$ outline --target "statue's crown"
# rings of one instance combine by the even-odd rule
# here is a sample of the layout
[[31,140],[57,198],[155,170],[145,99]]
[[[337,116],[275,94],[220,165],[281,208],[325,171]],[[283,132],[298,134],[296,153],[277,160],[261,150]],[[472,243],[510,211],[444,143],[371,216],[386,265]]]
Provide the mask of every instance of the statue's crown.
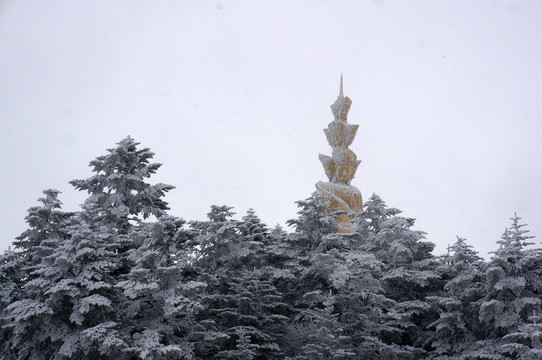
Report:
[[336,101],[331,105],[331,109],[335,119],[339,121],[345,122],[352,102],[350,98],[344,96],[343,91],[343,78],[341,73],[340,86],[340,91]]

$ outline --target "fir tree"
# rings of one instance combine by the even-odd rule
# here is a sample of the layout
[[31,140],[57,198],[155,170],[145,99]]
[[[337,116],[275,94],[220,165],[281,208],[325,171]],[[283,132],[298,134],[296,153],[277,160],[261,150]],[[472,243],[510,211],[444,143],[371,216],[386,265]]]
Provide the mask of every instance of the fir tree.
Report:
[[[127,273],[127,262],[124,251],[135,245],[127,234],[136,231],[141,216],[145,218],[152,214],[160,217],[168,206],[161,198],[172,186],[160,184],[150,185],[142,181],[155,172],[160,164],[148,164],[153,154],[147,149],[137,150],[137,143],[130,138],[125,138],[116,149],[110,149],[108,155],[100,157],[90,163],[97,174],[85,180],[75,180],[71,183],[79,190],[88,190],[90,195],[83,205],[82,211],[69,218],[69,224],[62,223],[59,229],[40,228],[34,232],[35,226],[21,238],[25,246],[42,251],[24,287],[25,295],[7,307],[8,328],[14,329],[10,341],[10,357],[19,359],[66,358],[93,359],[103,357],[123,359],[128,356],[129,340],[122,322],[124,315],[118,305],[126,303],[123,292],[115,286]],[[43,203],[53,209],[57,208],[56,192],[49,192],[48,200]],[[37,214],[56,214],[51,210]]]
[[284,320],[281,296],[275,286],[276,273],[267,263],[267,259],[276,259],[275,254],[266,254],[266,248],[269,244],[267,228],[251,210],[241,221],[232,220],[231,208],[224,206],[213,206],[208,216],[209,222],[193,222],[192,226],[199,234],[196,239],[199,249],[196,253],[196,265],[201,281],[207,284],[206,290],[202,297],[204,308],[197,317],[198,324],[195,328],[194,336],[197,357],[208,359],[265,359],[280,358],[280,349],[277,343],[279,335],[274,332]]
[[529,323],[519,326],[517,331],[504,336],[504,345],[501,346],[503,353],[515,359],[528,360],[538,360],[542,358],[542,316],[536,315],[536,311],[533,315],[528,318]]
[[335,220],[335,214],[330,214],[327,212],[330,202],[326,195],[320,192],[314,192],[308,199],[295,202],[299,208],[297,218],[287,221],[288,225],[294,227],[296,234],[296,240],[299,244],[300,248],[309,251],[318,247],[324,235],[336,233],[339,228]]
[[358,231],[363,234],[368,235],[373,235],[381,231],[380,230],[383,222],[391,217],[398,215],[401,211],[395,208],[389,208],[379,196],[373,193],[369,200],[364,205],[364,210],[362,214],[358,214],[356,220],[360,227]]
[[152,215],[158,217],[164,215],[164,211],[168,209],[167,203],[162,199],[166,192],[170,191],[174,186],[163,184],[150,185],[144,181],[162,166],[158,163],[149,163],[154,155],[148,148],[138,149],[138,144],[134,139],[127,137],[118,143],[118,147],[108,149],[109,154],[98,157],[89,163],[93,168],[94,176],[81,180],[74,180],[70,182],[77,190],[86,190],[90,195],[84,206],[94,208],[98,217],[116,227],[120,233],[126,233],[131,224],[139,222],[141,218],[145,219]]
[[438,310],[439,318],[428,326],[433,330],[429,335],[426,342],[434,349],[431,356],[439,359],[459,354],[476,340],[476,334],[480,331],[477,319],[478,309],[476,305],[479,299],[483,296],[484,272],[485,263],[465,240],[458,237],[456,242],[449,249],[450,254],[443,259],[438,271],[446,282],[442,293],[428,298],[434,309]]
[[89,224],[83,216],[78,216],[68,230],[71,235],[70,239],[60,240],[50,255],[43,258],[32,274],[34,278],[25,285],[25,297],[11,304],[8,308],[11,321],[10,326],[14,327],[13,343],[12,348],[19,358],[38,359],[55,355],[70,358],[91,358],[106,355],[114,355],[116,349],[119,356],[124,343],[117,334],[114,310],[114,304],[118,302],[118,292],[113,289],[114,278],[113,273],[119,266],[114,238],[107,227],[96,224]]
[[191,269],[190,249],[185,246],[190,237],[190,233],[183,229],[184,220],[169,216],[161,216],[156,222],[143,224],[129,235],[138,246],[127,253],[131,271],[126,275],[126,280],[119,282],[116,287],[122,289],[125,296],[123,330],[130,335],[128,352],[142,359],[161,359],[167,356],[178,358],[192,358],[192,345],[188,339],[195,315],[200,309],[197,294],[206,285],[200,282],[192,281],[184,274]]
[[61,210],[62,203],[58,198],[60,191],[52,189],[43,190],[44,197],[39,198],[38,201],[41,202],[41,206],[34,206],[28,209],[28,213],[25,219],[29,228],[19,235],[13,243],[16,249],[20,251],[22,258],[20,280],[20,286],[34,278],[33,272],[44,257],[49,256],[60,241],[69,238],[67,228],[69,221],[76,213],[70,212],[65,212]]
[[336,213],[328,213],[329,199],[318,191],[299,203],[298,217],[288,222],[296,231],[289,234],[278,226],[270,230],[251,208],[241,220],[234,220],[230,206],[212,206],[207,221],[194,221],[186,228],[184,220],[168,215],[164,196],[174,186],[145,182],[161,166],[150,162],[154,154],[129,137],[91,162],[94,175],[87,179],[71,181],[76,189],[90,192],[79,213],[62,212],[57,190],[45,190],[40,205],[30,208],[26,219],[29,228],[15,240],[16,250],[0,255],[0,350],[2,359],[96,359],[100,358],[135,359],[412,359],[537,359],[542,356],[540,314],[542,287],[542,251],[529,248],[531,237],[516,215],[503,235],[490,263],[486,264],[464,239],[458,238],[447,256],[437,259],[430,254],[434,245],[426,241],[423,232],[414,230],[414,219],[402,217],[398,209],[388,208],[382,199],[374,194],[365,205],[365,212],[350,215],[357,230],[347,234],[337,233]]
[[6,326],[6,307],[12,303],[21,299],[24,295],[22,287],[28,275],[24,270],[24,257],[21,252],[15,252],[10,249],[0,255],[0,353],[9,353],[10,339],[12,336],[12,329]]
[[361,234],[366,234],[366,239],[362,243],[362,249],[375,255],[377,260],[383,262],[382,281],[384,290],[383,295],[396,304],[387,310],[395,320],[394,324],[389,324],[397,330],[389,333],[382,339],[385,343],[398,345],[410,350],[412,356],[419,356],[424,352],[422,348],[427,335],[427,326],[436,319],[436,315],[426,297],[436,293],[441,285],[436,270],[436,262],[431,253],[435,244],[423,241],[425,237],[423,232],[410,229],[414,224],[414,219],[397,216],[401,211],[388,208],[381,198],[373,194],[364,207],[369,210],[357,216]]
[[246,240],[251,241],[262,241],[268,236],[269,230],[265,224],[263,224],[259,217],[255,213],[254,209],[250,208],[245,216],[243,216],[242,221],[239,225],[241,236],[245,237]]
[[2,262],[2,273],[4,274],[5,286],[3,293],[2,317],[5,324],[4,328],[6,353],[15,355],[19,353],[24,354],[32,354],[25,342],[27,337],[18,335],[25,332],[24,326],[29,325],[32,321],[21,321],[16,327],[10,319],[12,310],[17,308],[23,312],[29,308],[25,316],[32,318],[32,312],[38,312],[46,308],[39,302],[33,302],[28,299],[28,292],[34,282],[40,281],[38,271],[44,258],[51,255],[60,242],[69,237],[66,227],[73,213],[66,213],[60,210],[62,204],[58,198],[59,190],[48,189],[43,191],[45,196],[38,199],[42,206],[33,206],[28,210],[28,214],[25,218],[29,228],[18,237],[14,244],[19,251],[6,253]]
[[527,320],[528,316],[535,310],[539,310],[542,281],[540,277],[540,251],[525,248],[532,243],[528,241],[532,236],[527,235],[528,230],[524,229],[525,225],[519,223],[520,218],[515,215],[512,219],[512,225],[510,229],[506,229],[498,243],[500,247],[495,251],[486,271],[485,297],[481,301],[479,319],[485,325],[487,337],[500,338],[514,331]]
[[[307,201],[298,203],[300,207],[299,218],[289,222],[296,225],[296,233],[291,244],[293,253],[297,259],[297,275],[299,279],[292,303],[297,313],[290,323],[289,328],[291,341],[288,350],[293,358],[358,358],[375,359],[384,358],[395,359],[408,358],[409,353],[398,345],[382,340],[392,334],[401,332],[394,325],[395,312],[389,310],[396,302],[386,297],[381,279],[385,265],[363,247],[367,245],[366,230],[350,234],[338,234],[334,214],[328,214],[325,198],[320,194],[315,194]],[[363,221],[357,217],[356,222]]]
[[289,327],[289,333],[291,340],[290,346],[295,354],[287,359],[305,360],[314,359],[344,359],[353,357],[356,354],[348,350],[349,346],[348,339],[345,335],[334,306],[336,299],[332,293],[324,293],[320,290],[304,293],[301,305],[302,307],[298,309],[298,314],[293,320]]
[[[74,213],[67,213],[60,211],[62,203],[58,198],[60,191],[52,189],[43,190],[44,197],[37,199],[43,205],[31,207],[28,211],[28,215],[24,218],[30,227],[20,235],[13,243],[15,247],[22,251],[26,257],[31,257],[35,255],[38,258],[44,254],[39,254],[38,250],[36,255],[34,252],[35,248],[39,246],[45,240],[53,238],[66,238],[65,227],[66,222]],[[36,261],[36,259],[29,259],[29,262]]]

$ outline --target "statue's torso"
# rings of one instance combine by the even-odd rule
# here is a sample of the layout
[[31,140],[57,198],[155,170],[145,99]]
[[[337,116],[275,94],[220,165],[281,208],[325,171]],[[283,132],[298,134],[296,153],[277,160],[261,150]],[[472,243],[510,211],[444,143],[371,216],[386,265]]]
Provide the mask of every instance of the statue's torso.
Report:
[[363,207],[362,196],[360,191],[355,186],[338,183],[328,182],[318,182],[316,185],[317,189],[331,195],[330,211],[344,211],[348,213],[355,212],[361,212]]

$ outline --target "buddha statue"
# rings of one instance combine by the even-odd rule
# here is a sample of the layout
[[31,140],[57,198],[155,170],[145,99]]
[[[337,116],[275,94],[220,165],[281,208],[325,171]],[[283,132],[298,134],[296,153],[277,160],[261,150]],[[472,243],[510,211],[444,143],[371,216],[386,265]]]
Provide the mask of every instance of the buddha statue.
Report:
[[338,232],[343,233],[350,233],[356,224],[352,224],[348,214],[363,211],[363,205],[361,192],[355,186],[349,185],[354,177],[358,166],[362,162],[356,158],[356,154],[348,148],[354,140],[359,125],[352,125],[347,123],[347,115],[351,104],[351,100],[343,95],[343,80],[341,75],[340,93],[337,99],[331,107],[335,119],[328,126],[324,131],[329,144],[332,148],[332,156],[328,156],[320,154],[319,158],[322,163],[329,182],[323,182],[321,181],[316,184],[316,189],[326,195],[330,200],[329,212],[344,212],[336,217],[339,228]]

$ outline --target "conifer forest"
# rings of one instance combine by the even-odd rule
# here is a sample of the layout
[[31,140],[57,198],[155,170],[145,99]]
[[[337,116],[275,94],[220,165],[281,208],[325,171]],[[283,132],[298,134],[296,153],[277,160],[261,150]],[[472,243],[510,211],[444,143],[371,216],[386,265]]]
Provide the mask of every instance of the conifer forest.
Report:
[[330,359],[493,359],[542,359],[542,255],[519,216],[513,215],[489,260],[484,260],[464,238],[458,238],[444,256],[436,256],[424,233],[413,229],[414,219],[402,217],[400,210],[388,207],[383,199],[374,194],[364,203],[364,211],[353,215],[357,230],[347,234],[337,233],[336,214],[327,213],[328,199],[318,191],[305,200],[298,201],[298,216],[288,222],[292,230],[266,226],[251,209],[238,221],[231,206],[211,206],[206,222],[185,220],[170,214],[164,196],[175,187],[150,180],[161,166],[152,162],[153,154],[129,136],[91,162],[91,177],[70,181],[75,189],[89,194],[78,212],[63,211],[60,192],[49,188],[26,215],[27,229],[13,243],[14,248],[0,256],[0,359],[241,359],[286,359],[307,360]]

